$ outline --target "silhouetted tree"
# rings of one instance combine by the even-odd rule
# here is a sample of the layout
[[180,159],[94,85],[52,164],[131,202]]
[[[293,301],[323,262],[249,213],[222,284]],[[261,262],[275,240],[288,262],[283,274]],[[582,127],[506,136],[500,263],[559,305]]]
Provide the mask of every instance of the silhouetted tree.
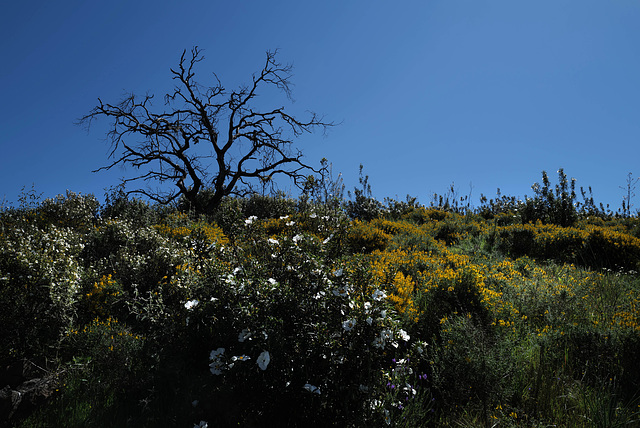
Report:
[[[170,203],[181,196],[194,206],[200,191],[207,189],[206,205],[199,208],[210,210],[218,206],[225,195],[243,196],[253,192],[253,185],[259,183],[273,185],[273,177],[278,174],[290,177],[298,187],[303,186],[307,177],[304,172],[317,171],[302,161],[302,152],[291,148],[294,139],[319,127],[325,130],[332,125],[313,113],[305,120],[300,120],[285,112],[284,107],[262,110],[253,106],[253,101],[264,87],[275,87],[291,99],[290,82],[292,67],[276,62],[276,52],[267,51],[266,61],[260,72],[253,75],[252,83],[230,92],[226,91],[215,73],[213,86],[203,86],[196,82],[194,67],[205,58],[196,46],[188,53],[184,50],[177,69],[170,69],[177,86],[164,96],[165,108],[159,111],[152,111],[153,94],[140,97],[130,94],[117,104],[100,103],[78,122],[89,127],[94,119],[105,116],[113,122],[106,138],[112,143],[109,158],[113,161],[95,171],[108,170],[118,165],[133,167],[138,172],[122,181],[124,185],[133,182],[147,182],[147,187],[128,190],[127,194],[141,194],[159,203]],[[150,187],[150,182],[158,185],[155,190]],[[166,182],[175,184],[167,189]]]

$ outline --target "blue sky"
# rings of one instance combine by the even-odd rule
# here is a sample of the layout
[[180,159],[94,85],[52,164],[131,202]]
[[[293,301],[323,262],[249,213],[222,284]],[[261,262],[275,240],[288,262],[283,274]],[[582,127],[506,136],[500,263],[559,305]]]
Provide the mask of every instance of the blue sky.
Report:
[[49,198],[69,190],[103,197],[105,189],[128,175],[126,170],[91,173],[107,162],[108,146],[104,141],[107,122],[98,123],[89,132],[73,123],[95,106],[99,96],[105,102],[117,102],[125,92],[162,94],[173,86],[169,68],[175,66],[183,50],[198,44],[207,58],[197,70],[200,83],[207,84],[214,71],[229,90],[249,80],[262,67],[266,50],[279,49],[278,59],[294,65],[293,105],[286,105],[281,97],[272,101],[297,114],[311,109],[340,124],[326,135],[308,135],[296,141],[309,163],[316,165],[323,156],[331,162],[335,173],[341,172],[348,190],[357,185],[359,164],[363,164],[376,198],[414,196],[426,204],[433,192],[444,193],[453,182],[461,195],[471,193],[476,204],[481,192],[492,198],[499,187],[504,195],[532,195],[530,186],[541,178],[541,170],[548,171],[554,183],[560,167],[581,186],[592,186],[596,201],[619,209],[627,174],[640,175],[640,24],[640,3],[636,0],[595,1],[587,0],[515,1],[511,0],[369,1],[326,0],[321,2],[292,1],[112,1],[107,2],[61,1],[25,1],[6,4],[0,17],[0,80],[2,99],[0,106],[0,200],[15,204],[24,185]]

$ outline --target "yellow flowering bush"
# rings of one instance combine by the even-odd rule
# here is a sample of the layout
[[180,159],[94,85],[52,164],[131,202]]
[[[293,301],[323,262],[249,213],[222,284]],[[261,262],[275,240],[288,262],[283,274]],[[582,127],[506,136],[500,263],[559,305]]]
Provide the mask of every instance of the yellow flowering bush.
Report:
[[368,222],[363,222],[359,220],[354,220],[348,231],[347,240],[348,246],[355,252],[363,252],[365,253],[384,249],[388,244],[391,236],[375,225]]
[[401,315],[416,322],[418,321],[417,310],[414,304],[413,297],[414,299],[414,284],[412,279],[410,276],[406,276],[401,272],[397,272],[393,281],[393,291],[389,294],[388,299],[394,306]]

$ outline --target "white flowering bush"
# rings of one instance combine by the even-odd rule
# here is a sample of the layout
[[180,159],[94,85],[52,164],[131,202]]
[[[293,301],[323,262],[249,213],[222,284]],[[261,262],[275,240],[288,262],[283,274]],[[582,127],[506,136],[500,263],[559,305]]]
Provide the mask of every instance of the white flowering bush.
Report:
[[41,216],[48,222],[53,224],[62,225],[76,229],[85,231],[89,229],[94,223],[98,214],[99,204],[98,200],[92,195],[83,195],[68,191],[67,190],[66,195],[58,195],[57,197],[44,200],[37,210]]
[[390,397],[387,385],[394,359],[409,358],[414,341],[402,326],[383,289],[372,286],[366,257],[352,257],[345,242],[350,224],[344,214],[314,206],[298,214],[290,202],[281,205],[255,200],[253,206],[276,211],[277,218],[240,217],[230,203],[224,229],[235,234],[226,236],[216,225],[183,213],[160,211],[146,220],[139,201],[117,200],[96,216],[91,200],[70,194],[22,211],[4,212],[0,272],[3,304],[16,308],[0,315],[10,328],[3,331],[3,362],[19,356],[34,359],[48,358],[54,348],[63,387],[51,406],[42,411],[52,426],[67,418],[62,402],[78,402],[86,411],[78,416],[82,421],[98,420],[116,426],[130,420],[143,425],[161,424],[169,418],[177,423],[215,426],[236,424],[378,426],[398,413],[398,396]]
[[84,271],[78,257],[84,247],[78,234],[69,228],[52,225],[37,224],[35,216],[27,216],[23,218],[4,222],[0,239],[0,285],[2,292],[0,296],[0,320],[4,327],[1,331],[0,336],[3,355],[23,356],[37,349],[45,349],[59,342],[65,330],[71,323],[75,314],[75,304],[81,291],[81,283]]
[[297,216],[283,216],[277,219],[279,235],[268,235],[272,222],[265,222],[251,216],[243,220],[244,230],[233,247],[221,249],[218,256],[228,263],[226,270],[210,260],[200,266],[199,274],[191,284],[192,297],[185,304],[189,317],[186,335],[192,334],[191,343],[204,344],[205,335],[209,342],[207,366],[211,377],[198,402],[216,401],[227,413],[202,414],[209,422],[228,423],[259,417],[285,424],[290,422],[314,424],[324,420],[347,425],[368,420],[372,423],[383,419],[383,409],[371,405],[384,399],[382,369],[391,356],[406,351],[410,337],[394,320],[384,292],[370,287],[365,275],[357,276],[365,269],[363,260],[347,265],[342,264],[327,251],[329,240],[300,228],[303,223]]

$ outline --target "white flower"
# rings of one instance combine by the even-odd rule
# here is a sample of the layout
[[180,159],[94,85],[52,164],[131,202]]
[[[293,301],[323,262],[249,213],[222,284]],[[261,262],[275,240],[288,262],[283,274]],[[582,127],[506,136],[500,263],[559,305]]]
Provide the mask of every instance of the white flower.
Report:
[[348,286],[344,286],[338,289],[334,289],[333,292],[334,295],[337,296],[345,297],[348,296],[349,289]]
[[370,317],[369,316],[366,320],[366,322],[370,325],[372,325],[373,321],[374,320]]
[[375,399],[371,401],[370,406],[371,409],[376,409],[380,407],[383,403],[379,400],[377,399]]
[[219,348],[216,350],[212,350],[210,354],[210,358],[211,360],[218,359],[225,352],[225,348]]
[[281,220],[288,219],[289,217],[289,215],[285,215],[287,216],[282,216],[278,218]]
[[308,383],[306,384],[305,384],[303,388],[308,391],[312,393],[315,393],[319,395],[321,394],[320,388],[317,387]]
[[405,384],[404,388],[403,386],[403,391],[407,392],[408,394],[409,392],[413,395],[416,395],[417,393],[417,391],[408,384]]
[[342,323],[342,327],[343,327],[345,331],[350,331],[354,328],[356,323],[356,319],[348,319]]
[[194,300],[187,301],[184,305],[184,307],[188,310],[190,310],[199,304],[199,301],[194,299]]
[[372,344],[373,346],[378,348],[383,349],[385,345],[385,340],[379,337],[377,337],[373,340]]
[[385,298],[386,297],[386,293],[383,291],[378,289],[374,291],[372,295],[373,300],[378,301],[379,301]]
[[241,333],[239,333],[238,337],[238,341],[241,343],[250,338],[252,334],[247,328],[243,329]]
[[389,412],[386,408],[384,411],[384,416],[385,422],[388,426],[389,425],[391,424],[391,420]]
[[311,215],[310,213],[310,218],[314,218],[314,220],[317,216],[317,215],[316,213],[312,213]]
[[277,284],[277,281],[273,278],[268,278],[267,282],[268,281],[271,285],[273,285]]
[[220,375],[222,372],[223,367],[224,369],[224,364],[220,361],[213,361],[213,362],[209,364],[211,373],[215,375]]
[[232,362],[241,361],[246,361],[252,359],[248,356],[246,355],[242,355],[240,356],[233,356],[231,359]]
[[407,332],[401,329],[401,330],[398,331],[398,336],[403,340],[406,342],[407,341],[409,341],[410,337]]
[[369,314],[368,313],[370,312],[372,305],[370,302],[366,302],[364,303],[364,307],[365,313]]
[[270,244],[277,245],[279,244],[279,241],[273,238],[269,238],[268,241]]
[[260,369],[264,371],[267,367],[270,361],[270,355],[268,351],[263,351],[259,356],[256,363],[259,367]]
[[257,220],[257,217],[255,216],[250,216],[249,218],[245,220],[245,224],[249,225],[249,224],[253,223],[253,221]]
[[194,424],[194,428],[208,428],[208,423],[205,421],[199,421],[201,422],[195,425]]
[[296,223],[294,221],[290,221],[286,223],[286,226],[292,226]]
[[224,348],[219,348],[216,350],[212,350],[210,354],[210,360],[213,361],[209,364],[210,370],[214,375],[221,375],[224,365],[220,358],[224,354],[225,350]]
[[339,277],[343,275],[343,269],[341,268],[333,272],[334,276]]
[[304,239],[303,235],[297,234],[292,239],[295,244],[296,244],[300,241]]

